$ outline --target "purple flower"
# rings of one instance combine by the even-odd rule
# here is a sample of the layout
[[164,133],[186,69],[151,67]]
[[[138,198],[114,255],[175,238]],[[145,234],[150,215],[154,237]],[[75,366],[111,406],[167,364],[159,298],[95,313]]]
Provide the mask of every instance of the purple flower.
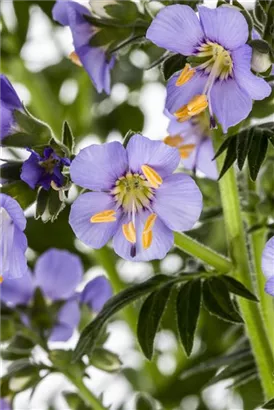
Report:
[[27,248],[27,240],[25,235],[23,232],[26,226],[26,220],[23,211],[17,201],[5,194],[0,193],[0,233],[1,231],[0,240],[0,276],[7,276],[4,280],[11,278],[17,278],[23,276],[27,270],[27,262],[25,256],[25,252]]
[[194,181],[188,176],[181,173],[172,174],[177,167],[180,160],[178,151],[159,141],[152,141],[136,133],[130,140],[126,148],[119,142],[113,142],[100,145],[92,145],[82,150],[72,162],[70,169],[72,181],[85,188],[95,191],[81,194],[72,205],[70,214],[69,221],[77,237],[92,248],[102,248],[113,236],[113,244],[115,252],[125,259],[137,261],[145,261],[163,258],[173,245],[173,235],[172,230],[179,231],[191,229],[199,217],[202,207],[202,196]]
[[218,173],[216,163],[216,161],[211,161],[214,156],[214,151],[212,141],[210,137],[210,126],[208,118],[204,112],[183,123],[179,121],[175,116],[171,115],[166,110],[166,115],[171,119],[168,128],[169,136],[164,139],[165,143],[170,146],[176,147],[179,151],[181,157],[185,168],[194,171],[198,170],[204,173],[209,178],[215,180],[218,178]]
[[81,303],[87,304],[94,312],[99,312],[102,308],[107,300],[112,296],[112,289],[110,284],[108,280],[103,276],[99,276],[94,279],[87,284],[81,294],[80,299]]
[[0,410],[11,410],[11,407],[7,400],[3,399],[0,399]]
[[269,239],[265,246],[263,253],[262,260],[262,268],[263,272],[267,279],[266,285],[265,287],[265,291],[271,295],[274,296],[274,236],[270,239]]
[[64,165],[69,166],[71,161],[67,158],[63,158],[57,155],[51,147],[48,147],[44,149],[43,157],[36,152],[30,149],[27,150],[31,152],[30,157],[23,163],[21,175],[21,179],[29,185],[33,190],[38,186],[42,186],[45,190],[49,190],[52,185],[54,186],[61,187],[64,182],[64,177],[61,171]]
[[73,1],[67,0],[58,0],[55,5],[52,12],[54,20],[58,21],[59,23],[70,27],[72,34],[75,51],[71,56],[72,61],[79,65],[83,65],[90,77],[99,93],[100,93],[104,90],[108,95],[110,92],[110,72],[113,67],[116,59],[113,57],[109,59],[103,47],[94,47],[90,45],[90,41],[93,36],[97,32],[97,28],[90,23],[86,17],[91,16],[89,9]]
[[66,301],[58,311],[55,324],[51,330],[49,336],[49,341],[66,341],[71,337],[80,320],[80,310],[79,303],[85,303],[96,312],[100,310],[106,301],[112,294],[109,282],[104,278],[100,277],[96,278],[87,284],[82,294],[76,293],[76,288],[82,279],[83,273],[83,269],[79,257],[65,250],[51,249],[41,255],[37,260],[33,274],[28,270],[24,278],[4,280],[1,286],[1,300],[5,303],[12,306],[21,305],[27,305],[33,297],[34,292],[37,287],[41,289],[45,297],[51,301]]
[[226,7],[219,7],[215,9],[210,9],[202,6],[198,7],[200,21],[190,6],[182,5],[172,5],[164,8],[159,12],[147,31],[147,38],[157,45],[173,52],[188,56],[190,64],[187,64],[181,73],[177,73],[168,81],[167,92],[166,108],[181,121],[187,120],[203,111],[208,107],[211,117],[215,114],[224,131],[246,118],[252,109],[252,100],[262,100],[270,94],[271,88],[265,80],[252,74],[251,69],[252,48],[246,44],[248,37],[248,25],[243,15],[237,9]]
[[22,104],[15,90],[7,78],[7,77],[1,74],[0,78],[1,84],[0,104],[1,114],[1,123],[0,140],[4,139],[7,136],[11,133],[13,129],[16,125],[16,122],[14,118],[14,110],[23,110]]

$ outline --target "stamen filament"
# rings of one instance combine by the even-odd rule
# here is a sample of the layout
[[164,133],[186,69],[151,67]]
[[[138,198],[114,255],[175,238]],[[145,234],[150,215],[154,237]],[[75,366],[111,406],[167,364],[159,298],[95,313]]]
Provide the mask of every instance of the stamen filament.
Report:
[[122,230],[125,237],[128,242],[135,244],[136,242],[136,231],[134,225],[132,221],[131,221],[127,224],[123,224],[122,226]]
[[154,169],[147,165],[142,165],[141,168],[146,178],[151,185],[152,187],[157,188],[161,185],[163,181],[161,177]]
[[191,153],[194,149],[196,145],[194,144],[187,144],[183,145],[183,146],[179,148],[179,152],[182,159],[185,159],[189,157]]
[[80,67],[82,67],[83,66],[78,55],[75,51],[74,51],[70,53],[69,58],[74,64]]
[[147,233],[152,230],[153,227],[157,218],[157,215],[154,213],[153,213],[149,215],[145,223],[143,231],[143,234]]
[[142,237],[142,245],[144,249],[148,249],[151,245],[153,237],[153,235],[152,230],[151,230],[147,232],[143,232]]
[[208,105],[207,96],[203,94],[201,95],[197,95],[191,99],[189,103],[188,104],[183,106],[178,110],[174,113],[175,117],[181,122],[183,122],[189,119],[194,116],[199,114],[204,111],[207,107]]
[[184,68],[181,73],[176,82],[176,86],[181,86],[188,82],[193,76],[195,74],[196,70],[192,68],[191,68],[190,64],[186,64]]
[[163,142],[168,145],[172,147],[178,148],[183,142],[183,137],[177,135],[173,137],[172,136],[168,136],[164,138]]
[[106,210],[95,214],[90,218],[90,222],[95,223],[113,222],[116,221],[115,211],[113,210]]

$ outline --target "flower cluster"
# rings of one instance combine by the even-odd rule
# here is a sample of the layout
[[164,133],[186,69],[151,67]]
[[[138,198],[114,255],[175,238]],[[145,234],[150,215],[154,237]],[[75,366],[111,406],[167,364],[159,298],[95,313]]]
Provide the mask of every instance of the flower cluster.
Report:
[[195,183],[190,177],[181,173],[173,174],[180,161],[178,150],[158,141],[152,141],[138,134],[132,136],[126,148],[120,142],[113,142],[100,145],[92,145],[82,150],[72,162],[70,169],[72,181],[81,187],[96,191],[81,194],[72,205],[69,221],[77,237],[90,247],[101,248],[113,237],[113,244],[115,252],[123,258],[136,261],[144,261],[163,258],[173,245],[173,231],[185,231],[191,229],[199,217],[202,209],[202,195]]
[[[52,302],[63,301],[64,303],[58,311],[55,319],[55,323],[48,336],[50,341],[66,341],[71,337],[73,332],[77,327],[80,320],[80,304],[86,304],[95,312],[99,312],[107,300],[111,297],[112,293],[111,287],[107,279],[102,276],[97,277],[89,282],[81,293],[76,292],[76,287],[80,284],[83,274],[83,269],[79,257],[64,250],[50,249],[38,257],[33,274],[28,270],[22,278],[6,278],[1,285],[1,300],[6,304],[10,306],[23,305],[28,305],[33,297],[36,288],[40,288],[47,300]],[[25,316],[21,319],[28,324],[28,320]]]
[[78,65],[83,65],[93,82],[98,92],[100,93],[104,91],[109,94],[110,92],[110,72],[114,65],[115,61],[115,57],[108,57],[103,47],[95,47],[90,45],[90,40],[96,33],[96,27],[93,26],[88,19],[91,14],[90,10],[86,7],[76,2],[69,0],[58,0],[55,5],[52,12],[54,20],[65,26],[69,26],[72,33],[75,50],[70,56],[71,60]]
[[243,15],[237,9],[228,7],[219,7],[213,10],[203,6],[198,7],[199,15],[198,19],[193,9],[185,5],[172,5],[163,8],[154,19],[147,32],[147,38],[159,46],[173,52],[188,56],[189,62],[181,72],[175,74],[168,82],[167,89],[166,109],[177,117],[182,122],[202,112],[208,107],[213,124],[215,114],[225,133],[228,128],[240,122],[248,116],[252,107],[252,100],[262,100],[270,94],[271,88],[265,80],[252,74],[251,69],[252,48],[246,44],[248,37],[248,25]]

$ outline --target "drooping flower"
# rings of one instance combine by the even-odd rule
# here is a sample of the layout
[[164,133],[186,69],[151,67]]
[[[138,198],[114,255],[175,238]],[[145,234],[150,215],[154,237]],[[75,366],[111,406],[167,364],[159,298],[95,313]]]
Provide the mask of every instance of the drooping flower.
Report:
[[274,296],[274,235],[273,237],[269,239],[265,246],[263,253],[262,260],[262,268],[263,272],[267,279],[267,281],[265,287],[265,291],[271,295]]
[[204,173],[208,178],[215,179],[219,178],[216,164],[216,161],[212,161],[214,155],[214,151],[212,141],[210,137],[210,126],[208,117],[203,113],[193,117],[189,120],[183,123],[179,121],[175,116],[171,115],[166,110],[166,115],[170,118],[170,122],[168,128],[169,135],[163,140],[168,145],[178,149],[185,168],[194,171],[198,170]]
[[93,248],[102,248],[113,236],[113,244],[115,252],[125,259],[137,261],[145,261],[163,258],[173,245],[173,231],[185,231],[191,229],[199,217],[202,207],[202,195],[192,178],[181,173],[173,174],[178,165],[180,158],[178,151],[159,141],[152,141],[136,133],[130,140],[126,148],[119,142],[113,142],[100,145],[92,145],[82,150],[72,162],[70,169],[72,181],[80,186],[95,191],[82,194],[76,199],[71,208],[69,222],[77,237],[87,245]]
[[97,30],[88,20],[88,17],[91,16],[90,10],[86,7],[76,2],[69,0],[57,0],[52,12],[54,20],[58,21],[61,24],[70,27],[72,34],[75,51],[70,56],[73,62],[84,67],[94,84],[97,91],[100,93],[104,90],[108,95],[110,92],[110,72],[113,67],[116,59],[113,57],[109,59],[103,47],[97,47],[91,46],[90,41],[92,37],[96,34]]
[[167,84],[167,93],[166,108],[181,121],[187,120],[203,111],[208,107],[211,117],[215,114],[225,133],[229,127],[240,122],[248,116],[252,108],[252,100],[262,100],[270,94],[271,88],[264,79],[256,76],[250,71],[251,67],[252,50],[250,46],[246,44],[248,37],[248,26],[244,17],[238,10],[228,7],[219,7],[213,10],[203,6],[198,7],[199,13],[199,20],[191,7],[184,5],[172,5],[164,8],[159,12],[147,31],[147,38],[157,45],[173,52],[188,56],[190,64],[186,65],[182,72],[174,74]]
[[27,247],[27,240],[24,232],[26,225],[26,219],[23,211],[17,201],[6,194],[0,193],[0,233],[1,231],[0,240],[0,274],[5,280],[9,278],[17,278],[25,275],[27,268],[27,263],[25,255]]
[[20,305],[28,305],[32,298],[35,290],[38,286],[42,291],[44,296],[50,301],[63,301],[65,302],[59,310],[55,319],[55,323],[49,334],[49,341],[67,341],[72,335],[74,330],[78,325],[80,318],[80,304],[86,304],[95,312],[99,312],[106,301],[111,297],[112,293],[110,285],[106,278],[98,277],[88,283],[82,293],[76,292],[76,288],[82,280],[83,270],[79,257],[67,251],[53,248],[42,254],[37,260],[33,274],[28,270],[24,278],[4,280],[1,286],[1,300],[5,303],[12,306]]
[[69,166],[71,161],[67,158],[63,158],[56,154],[53,148],[48,147],[44,149],[43,155],[40,155],[36,152],[34,150],[28,149],[31,153],[30,157],[23,163],[22,169],[20,177],[25,182],[34,190],[37,186],[42,186],[45,190],[49,190],[51,186],[61,187],[64,182],[64,177],[62,173],[63,166]]
[[0,140],[2,140],[11,133],[16,125],[16,121],[14,117],[14,110],[23,110],[22,104],[15,90],[10,82],[5,75],[1,74],[0,77],[1,90],[0,99],[1,123]]

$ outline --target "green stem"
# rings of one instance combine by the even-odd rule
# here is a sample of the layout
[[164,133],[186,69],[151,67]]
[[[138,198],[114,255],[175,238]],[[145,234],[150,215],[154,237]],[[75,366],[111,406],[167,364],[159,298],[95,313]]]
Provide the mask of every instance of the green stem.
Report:
[[194,256],[223,273],[229,272],[233,267],[233,266],[230,260],[211,249],[201,244],[194,239],[182,233],[175,232],[174,235],[175,241],[175,245],[187,253]]
[[91,410],[107,410],[96,396],[94,396],[92,392],[87,388],[82,379],[83,378],[79,378],[75,377],[68,372],[64,372],[65,375],[78,390],[79,394],[86,404],[90,406]]
[[[249,260],[243,223],[240,204],[239,195],[234,168],[232,166],[221,179],[219,183],[223,209],[229,253],[235,266],[235,277],[239,280],[246,286],[254,291],[249,265]],[[243,298],[237,298],[245,324],[246,330],[257,365],[263,389],[267,399],[272,397],[274,393],[274,387],[272,373],[274,369],[274,360],[270,344],[258,305]],[[217,159],[218,168],[221,169],[223,162],[224,154]],[[218,149],[220,138],[215,138],[215,150]]]

